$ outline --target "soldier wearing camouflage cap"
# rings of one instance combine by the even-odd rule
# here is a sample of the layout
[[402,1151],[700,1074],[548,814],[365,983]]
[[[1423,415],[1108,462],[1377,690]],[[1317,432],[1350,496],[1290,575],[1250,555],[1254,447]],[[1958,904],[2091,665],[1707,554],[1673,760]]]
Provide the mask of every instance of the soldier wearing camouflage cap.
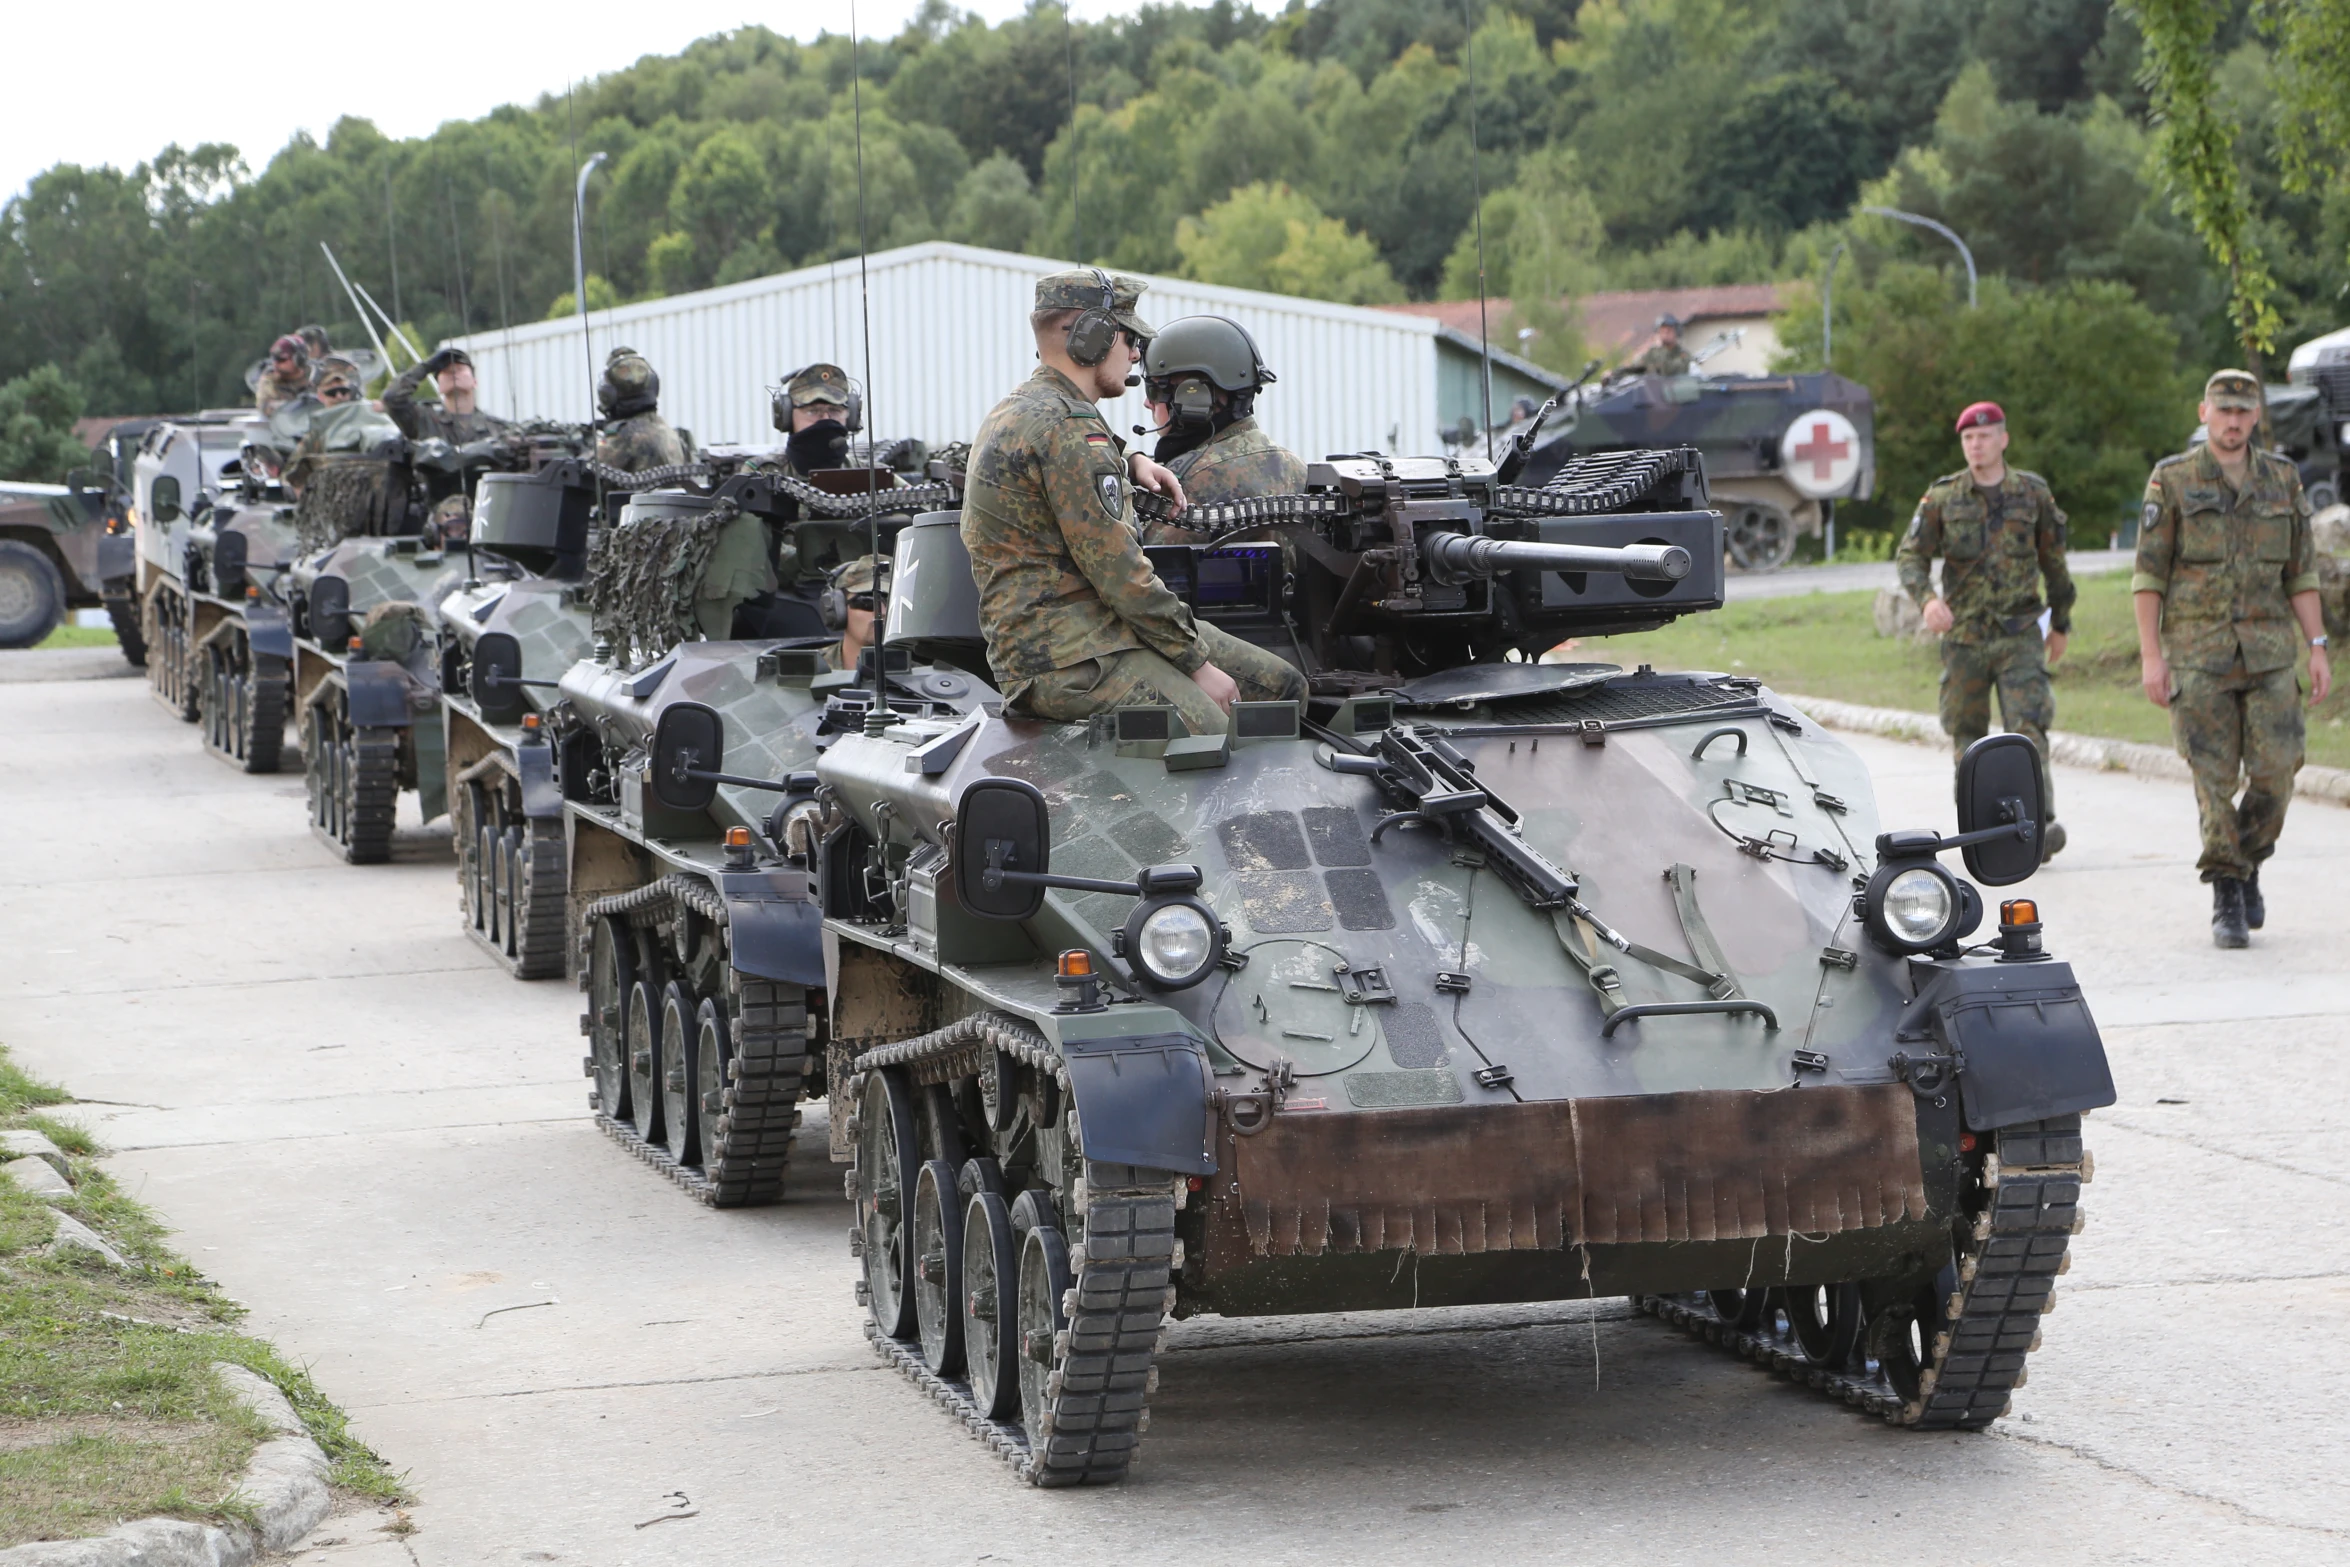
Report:
[[1125,449],[1096,406],[1124,390],[1153,333],[1137,313],[1141,282],[1094,268],[1052,274],[1039,281],[1030,322],[1041,363],[1033,376],[993,409],[979,428],[968,463],[961,533],[973,563],[990,662],[1012,712],[1067,722],[1126,705],[1171,704],[1194,734],[1221,732],[1234,699],[1303,699],[1306,683],[1293,665],[1193,618],[1190,609],[1159,580],[1141,549],[1130,487],[1137,484],[1182,503],[1181,482],[1158,462]]
[[822,607],[826,624],[842,631],[841,640],[823,651],[829,668],[835,671],[855,671],[861,651],[876,643],[885,602],[875,556],[864,555],[835,569]]
[[658,413],[659,377],[647,360],[630,347],[617,347],[610,352],[598,389],[598,403],[607,423],[597,445],[596,460],[608,466],[634,472],[687,463],[691,458],[686,440]]
[[[1248,333],[1234,321],[1205,315],[1178,318],[1152,339],[1143,359],[1147,405],[1161,432],[1153,456],[1178,477],[1189,500],[1200,504],[1302,491],[1306,473],[1305,462],[1272,440],[1254,418],[1254,398],[1277,379]],[[1145,542],[1199,542],[1202,536],[1168,522],[1144,529]]]
[[309,347],[299,335],[290,333],[281,336],[273,343],[267,361],[254,385],[254,406],[265,418],[312,388],[312,370]]
[[861,404],[844,370],[820,361],[792,373],[774,399],[773,423],[786,436],[785,467],[800,477],[824,469],[842,468],[848,462],[851,436],[861,425]]
[[2132,584],[2144,689],[2152,702],[2170,711],[2176,747],[2191,767],[2201,828],[2200,878],[2213,887],[2212,936],[2222,948],[2243,948],[2266,920],[2258,867],[2274,852],[2304,750],[2304,719],[2296,667],[2302,642],[2310,647],[2308,702],[2322,702],[2332,688],[2309,504],[2293,462],[2252,445],[2264,402],[2260,382],[2243,370],[2221,370],[2208,378],[2200,410],[2207,442],[2155,465],[2146,490]]
[[[2044,478],[2005,465],[2009,434],[2003,410],[1993,402],[1976,402],[1961,412],[1955,427],[1968,466],[1930,484],[1896,553],[1897,570],[1903,590],[1922,607],[1925,629],[1941,636],[1940,719],[1959,755],[1988,732],[1992,691],[1997,690],[2003,727],[2031,739],[2045,762],[2055,706],[2048,667],[2064,653],[2077,592],[2066,561],[2067,521]],[[2065,829],[2055,821],[2052,792],[2042,858],[2051,858],[2065,846]],[[1942,559],[1940,593],[1931,582],[1931,562]],[[2040,620],[2045,611],[2050,629],[2043,635]]]

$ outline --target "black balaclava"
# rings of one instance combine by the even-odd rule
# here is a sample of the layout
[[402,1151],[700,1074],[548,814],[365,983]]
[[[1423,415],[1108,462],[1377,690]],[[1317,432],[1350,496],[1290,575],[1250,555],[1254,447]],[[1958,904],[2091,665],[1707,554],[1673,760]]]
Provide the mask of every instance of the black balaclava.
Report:
[[788,435],[785,451],[786,461],[800,473],[846,467],[849,453],[849,434],[844,422],[827,418]]

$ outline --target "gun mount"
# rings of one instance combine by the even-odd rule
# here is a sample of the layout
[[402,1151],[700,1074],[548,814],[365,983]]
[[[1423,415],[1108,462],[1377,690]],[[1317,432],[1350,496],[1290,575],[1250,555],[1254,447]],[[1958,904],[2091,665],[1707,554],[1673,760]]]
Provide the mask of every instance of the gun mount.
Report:
[[1137,497],[1145,522],[1171,522],[1210,542],[1145,546],[1161,578],[1202,619],[1299,662],[1321,694],[1341,694],[1518,652],[1530,658],[1576,635],[1649,629],[1723,604],[1722,518],[1709,507],[1702,461],[1692,449],[1601,454],[1566,465],[1541,490],[1507,485],[1493,464],[1472,458],[1338,457],[1309,466],[1306,492],[1192,507],[1177,516],[1155,496]]

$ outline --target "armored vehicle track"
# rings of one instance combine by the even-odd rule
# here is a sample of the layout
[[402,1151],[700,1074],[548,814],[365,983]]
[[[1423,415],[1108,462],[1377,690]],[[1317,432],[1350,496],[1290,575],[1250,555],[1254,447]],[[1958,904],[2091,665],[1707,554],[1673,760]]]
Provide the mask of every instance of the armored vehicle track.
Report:
[[2066,1271],[2068,1238],[2084,1227],[2078,1200],[2093,1168],[2084,1149],[2078,1114],[2001,1129],[1973,1196],[1977,1207],[1957,1231],[1955,1264],[1941,1275],[1931,1293],[1912,1304],[1892,1303],[1865,1311],[1857,1285],[1811,1290],[1729,1290],[1697,1295],[1635,1297],[1635,1304],[1694,1337],[1896,1425],[1920,1430],[1981,1429],[2006,1413],[2011,1392],[2025,1383],[2027,1355],[2040,1344],[2039,1318],[2054,1308],[2054,1278]]

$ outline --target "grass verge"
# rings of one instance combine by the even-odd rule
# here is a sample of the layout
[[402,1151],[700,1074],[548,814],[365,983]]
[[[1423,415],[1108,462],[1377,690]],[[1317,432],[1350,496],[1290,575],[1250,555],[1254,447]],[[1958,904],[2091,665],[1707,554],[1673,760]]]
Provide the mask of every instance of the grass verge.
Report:
[[[1873,626],[1874,592],[1860,591],[1746,601],[1639,635],[1581,639],[1579,655],[1631,667],[1645,661],[1661,669],[1708,669],[1753,675],[1778,690],[1857,703],[1933,713],[1937,708],[1941,664],[1939,648],[1878,637]],[[2066,656],[2052,668],[2057,728],[2094,736],[2170,746],[2169,716],[2146,700],[2139,683],[2136,634],[2126,572],[2082,578]],[[2310,763],[2350,768],[2350,688],[2339,682],[2328,701],[2307,714],[2307,755]]]
[[49,636],[36,646],[41,649],[52,649],[117,646],[119,639],[112,627],[80,627],[69,620],[51,632]]
[[268,1428],[235,1401],[210,1369],[215,1360],[242,1364],[279,1386],[329,1456],[336,1485],[378,1503],[403,1500],[402,1482],[348,1432],[343,1415],[269,1345],[234,1329],[244,1310],[165,1246],[160,1225],[90,1160],[96,1150],[83,1128],[44,1112],[71,1101],[63,1091],[21,1072],[0,1048],[0,1128],[38,1128],[68,1154],[78,1194],[65,1209],[107,1238],[135,1267],[119,1272],[81,1249],[50,1248],[56,1221],[49,1205],[0,1180],[0,1546],[96,1534],[130,1518],[163,1515],[222,1522],[251,1520],[253,1505],[236,1491],[237,1478]]

